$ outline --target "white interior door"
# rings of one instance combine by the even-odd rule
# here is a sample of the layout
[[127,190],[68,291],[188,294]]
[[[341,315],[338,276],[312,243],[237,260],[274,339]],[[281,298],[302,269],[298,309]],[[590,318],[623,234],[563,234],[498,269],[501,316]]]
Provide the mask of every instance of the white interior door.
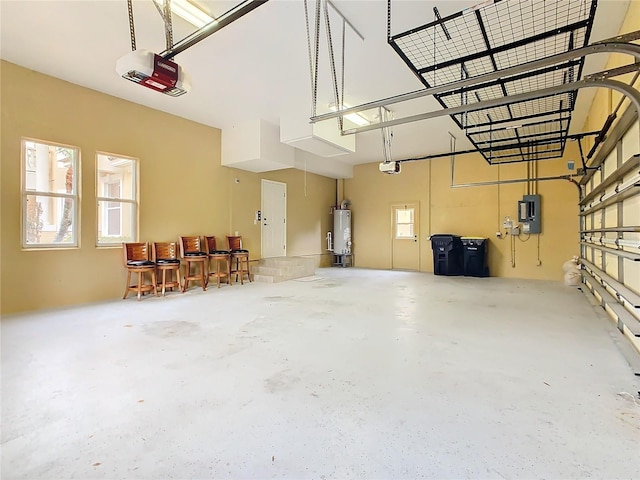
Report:
[[418,203],[406,203],[408,204],[392,205],[392,269],[413,270],[418,271],[420,267],[419,223],[419,207]]
[[261,215],[261,232],[262,258],[286,256],[286,184],[262,179],[262,186]]

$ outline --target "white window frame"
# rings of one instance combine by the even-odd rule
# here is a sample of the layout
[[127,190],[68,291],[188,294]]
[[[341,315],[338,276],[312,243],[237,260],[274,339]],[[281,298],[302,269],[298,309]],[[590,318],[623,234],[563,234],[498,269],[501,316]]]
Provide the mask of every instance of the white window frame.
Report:
[[[127,204],[131,205],[132,213],[131,217],[133,238],[129,241],[137,243],[139,235],[139,159],[134,157],[129,156],[98,151],[95,158],[96,172],[96,192],[104,194],[101,196],[96,195],[96,219],[100,218],[100,202],[120,203],[120,230],[122,235],[123,225],[122,205]],[[133,165],[132,176],[133,174],[132,184],[133,192],[132,199],[116,198],[103,196],[106,192],[100,189],[100,177],[99,160],[100,156],[116,157],[122,159],[132,161]],[[122,243],[121,240],[107,241],[100,241],[100,226],[96,220],[96,247],[121,247]],[[111,237],[116,238],[120,238],[121,236],[112,236],[105,233],[108,220],[108,216],[103,215],[102,222],[102,237],[107,238]],[[123,187],[122,178],[120,178],[120,191],[122,195]]]
[[[50,141],[27,137],[21,137],[21,239],[22,249],[27,250],[56,249],[75,249],[80,247],[80,194],[79,187],[81,183],[79,180],[80,176],[81,152],[79,147]],[[73,162],[73,176],[72,193],[60,192],[40,191],[36,189],[32,190],[27,190],[27,181],[29,164],[27,166],[27,150],[26,146],[27,142],[32,142],[53,147],[60,147],[70,149],[75,151]],[[27,234],[26,230],[28,222],[27,215],[27,196],[42,197],[48,197],[62,200],[67,199],[71,199],[74,207],[72,214],[72,242],[68,243],[27,243]]]
[[[406,207],[402,209],[396,206],[395,213],[394,225],[395,233],[395,239],[399,240],[410,239],[414,240],[415,236],[415,207]],[[410,222],[398,222],[398,212],[401,210],[406,210],[404,211],[410,210],[412,211],[411,215],[412,221]],[[399,235],[398,230],[398,225],[411,225],[411,229],[412,233],[409,235]]]

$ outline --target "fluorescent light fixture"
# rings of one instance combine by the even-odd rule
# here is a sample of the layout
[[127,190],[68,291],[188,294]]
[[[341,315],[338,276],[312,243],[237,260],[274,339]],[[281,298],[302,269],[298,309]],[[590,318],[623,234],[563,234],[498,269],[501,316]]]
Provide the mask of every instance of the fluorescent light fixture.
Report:
[[[355,112],[353,113],[349,113],[344,115],[344,119],[348,120],[358,126],[364,126],[370,124],[369,120],[360,114]],[[339,111],[335,103],[331,103],[329,106],[330,110],[335,111]],[[346,104],[343,104],[343,110],[351,107]]]
[[198,28],[200,28],[216,20],[188,0],[171,0],[171,11]]
[[344,116],[344,118],[350,121],[358,126],[362,126],[369,125],[370,122],[365,118],[359,114],[355,113],[349,113]]

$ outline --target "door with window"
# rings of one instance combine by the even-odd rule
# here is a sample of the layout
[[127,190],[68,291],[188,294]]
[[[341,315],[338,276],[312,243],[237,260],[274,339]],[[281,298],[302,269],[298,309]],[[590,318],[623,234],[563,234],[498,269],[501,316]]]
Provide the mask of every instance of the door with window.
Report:
[[262,254],[263,258],[286,256],[286,184],[262,179],[262,186],[261,217],[261,232]]
[[392,228],[392,269],[407,270],[413,270],[418,271],[420,267],[419,217],[419,205],[416,201],[412,203],[395,204],[391,206]]

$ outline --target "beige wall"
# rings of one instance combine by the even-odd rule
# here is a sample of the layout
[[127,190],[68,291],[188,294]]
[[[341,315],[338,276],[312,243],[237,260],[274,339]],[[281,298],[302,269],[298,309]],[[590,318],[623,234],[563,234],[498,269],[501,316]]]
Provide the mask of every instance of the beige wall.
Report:
[[[260,209],[260,177],[288,183],[288,255],[313,255],[319,264],[328,264],[329,260],[323,253],[323,238],[329,224],[329,209],[335,200],[335,180],[311,174],[306,175],[306,196],[303,190],[305,172],[290,170],[261,175],[222,167],[220,163],[220,130],[131,103],[7,63],[2,61],[1,80],[1,178],[2,314],[118,298],[124,290],[125,277],[120,248],[96,248],[95,156],[98,151],[140,158],[140,240],[145,241],[175,240],[178,235],[211,234],[224,238],[225,234],[240,231],[253,258],[260,258],[260,229],[253,222],[255,211]],[[20,145],[22,136],[77,146],[81,151],[81,199],[80,248],[54,251],[21,251],[20,222]]]
[[[125,279],[119,249],[96,249],[95,160],[96,151],[139,157],[141,178],[140,240],[173,240],[180,234],[214,234],[220,237],[238,230],[254,258],[260,257],[260,229],[253,222],[255,211],[260,208],[260,178],[282,181],[288,184],[288,255],[313,255],[319,265],[328,265],[329,259],[323,254],[325,233],[330,227],[329,207],[336,202],[336,181],[311,174],[306,174],[293,169],[261,175],[220,167],[220,131],[2,62],[1,67],[1,261],[0,289],[2,313],[62,306],[120,297]],[[402,175],[390,176],[377,172],[377,163],[357,166],[352,179],[339,183],[339,198],[352,201],[354,250],[357,267],[391,268],[390,204],[405,201],[420,201],[420,270],[433,271],[432,252],[428,236],[436,232],[490,237],[490,266],[492,275],[561,280],[563,262],[578,251],[577,189],[565,181],[542,182],[537,186],[543,202],[543,225],[539,256],[535,235],[526,242],[516,241],[515,267],[511,266],[510,239],[497,240],[495,234],[505,214],[515,218],[517,202],[525,191],[525,184],[450,189],[448,158],[404,164]],[[20,247],[20,138],[24,136],[77,146],[81,149],[81,249],[23,252]],[[456,183],[497,180],[499,167],[489,166],[478,156],[470,155],[456,159]],[[583,131],[597,130],[618,102],[618,93],[599,89]],[[566,159],[579,160],[572,143],[564,160],[539,162],[539,176],[566,174]],[[640,1],[633,0],[620,34],[640,28]],[[524,165],[500,166],[500,179],[524,177]],[[613,55],[607,67],[628,63],[628,57]]]
[[[402,174],[389,176],[378,172],[377,163],[356,166],[353,179],[345,180],[344,197],[352,200],[354,253],[356,266],[372,268],[391,268],[391,225],[390,206],[394,203],[420,201],[420,271],[433,271],[432,251],[429,239],[430,234],[441,233],[486,237],[490,239],[489,257],[491,274],[498,276],[558,280],[563,278],[562,262],[579,253],[578,189],[567,181],[538,182],[538,192],[542,197],[542,231],[538,256],[538,237],[522,235],[515,242],[515,267],[511,267],[511,238],[498,239],[495,234],[506,214],[516,219],[517,202],[526,191],[526,184],[515,184],[454,189],[450,188],[450,166],[448,157],[434,160],[402,164]],[[490,166],[478,155],[474,154],[456,158],[455,183],[477,182],[526,177],[526,164]],[[598,89],[583,131],[599,130],[620,99],[620,94],[607,89]],[[577,168],[581,164],[576,142],[569,142],[563,159],[538,161],[538,177],[568,174],[567,160],[574,160]],[[640,1],[632,0],[620,34],[640,29]],[[629,55],[612,55],[606,68],[629,64]],[[588,138],[584,144],[584,151],[589,152],[593,138]],[[617,78],[629,82],[631,74]]]
[[[508,214],[513,220],[517,220],[517,202],[526,192],[526,183],[462,188],[450,188],[450,158],[443,158],[427,161],[404,163],[400,175],[386,175],[379,172],[377,164],[358,165],[355,169],[353,179],[345,180],[345,195],[352,203],[355,265],[369,268],[391,268],[391,243],[392,237],[390,207],[395,203],[418,201],[420,206],[420,271],[433,272],[433,255],[429,238],[431,234],[443,233],[490,238],[489,257],[491,276],[560,280],[563,276],[562,263],[578,253],[577,187],[567,181],[538,182],[538,192],[542,197],[542,232],[540,239],[540,265],[538,265],[538,235],[522,235],[515,240],[515,267],[511,266],[511,237],[498,239],[495,234],[501,227],[503,218]],[[526,177],[526,164],[490,166],[477,154],[458,157],[455,164],[455,184],[497,180],[499,175],[501,179]],[[540,161],[538,169],[539,176],[554,176],[568,173],[565,161]]]
[[327,254],[321,254],[325,248],[324,239],[327,231],[331,229],[330,207],[335,203],[336,181],[322,176],[306,173],[299,170],[289,169],[259,174],[223,167],[228,173],[230,221],[229,232],[233,233],[237,232],[243,236],[243,245],[250,250],[252,259],[259,258],[261,244],[260,224],[254,224],[256,211],[261,209],[261,179],[271,180],[287,184],[287,256],[314,256],[317,266],[329,266],[331,259]]

